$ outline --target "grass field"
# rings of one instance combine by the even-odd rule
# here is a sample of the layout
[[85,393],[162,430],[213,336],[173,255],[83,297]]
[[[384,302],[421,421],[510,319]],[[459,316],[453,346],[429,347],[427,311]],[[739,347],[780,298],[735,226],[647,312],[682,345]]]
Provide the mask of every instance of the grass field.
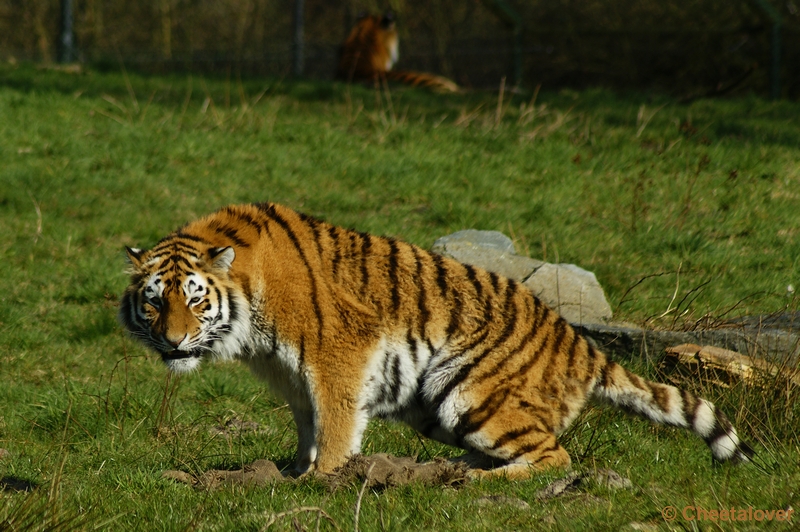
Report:
[[[117,301],[126,283],[123,246],[147,246],[185,222],[231,202],[276,201],[347,227],[393,236],[427,247],[438,237],[465,228],[500,230],[513,237],[520,251],[551,262],[572,262],[597,273],[618,319],[653,327],[691,327],[730,317],[796,310],[800,283],[800,103],[742,99],[681,103],[651,95],[535,91],[502,97],[487,93],[442,96],[397,88],[388,93],[330,83],[141,76],[94,72],[75,75],[23,66],[0,66],[0,446],[0,530],[260,530],[274,517],[274,529],[354,529],[360,485],[331,492],[314,480],[204,492],[160,478],[164,469],[199,472],[209,468],[235,468],[262,457],[290,464],[296,440],[290,412],[239,365],[207,365],[198,373],[169,383],[162,362],[124,335],[115,321]],[[548,472],[522,483],[497,480],[450,488],[414,486],[364,493],[358,509],[359,530],[761,530],[764,522],[664,521],[661,508],[800,510],[800,411],[796,390],[736,386],[730,389],[707,387],[701,391],[725,409],[759,453],[757,465],[713,466],[706,446],[690,435],[604,410],[590,409],[562,439],[578,470],[606,466],[633,480],[633,489],[615,491],[598,485],[548,502],[536,502],[532,495],[564,472]],[[369,427],[363,451],[432,458],[457,456],[460,451],[428,441],[397,425],[375,422]],[[256,423],[258,428],[220,435],[214,428],[234,419]],[[528,501],[530,508],[480,500],[490,494]],[[634,359],[632,368],[654,377],[655,370]],[[790,530],[795,524],[771,523],[774,530]],[[304,506],[325,510],[294,513]]]

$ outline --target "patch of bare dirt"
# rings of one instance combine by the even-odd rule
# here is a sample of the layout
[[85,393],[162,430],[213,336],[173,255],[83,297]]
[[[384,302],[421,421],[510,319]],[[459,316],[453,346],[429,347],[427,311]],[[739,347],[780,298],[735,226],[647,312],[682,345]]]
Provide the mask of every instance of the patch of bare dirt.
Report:
[[[332,490],[355,483],[365,483],[369,488],[380,489],[418,482],[423,484],[449,486],[464,483],[467,479],[468,467],[464,464],[441,460],[419,463],[414,458],[393,456],[385,454],[378,454],[369,456],[357,455],[353,457],[333,474],[318,476]],[[262,486],[275,482],[280,482],[288,480],[270,460],[258,460],[239,470],[209,470],[198,476],[181,471],[163,471],[162,478],[188,484],[199,489],[213,489],[233,485],[247,485]]]
[[194,486],[195,488],[211,490],[226,486],[243,485],[263,486],[278,481],[283,481],[284,477],[273,462],[268,460],[257,460],[239,470],[209,470],[199,476],[194,476],[188,473],[180,471],[164,471],[161,477]]
[[[316,476],[332,490],[357,484],[376,490],[416,483],[433,486],[456,486],[468,482],[470,467],[462,461],[451,461],[440,459],[428,462],[418,462],[412,457],[399,457],[380,453],[371,456],[355,455],[332,474]],[[275,464],[268,460],[258,460],[238,470],[209,470],[197,476],[181,471],[166,471],[161,474],[163,478],[187,484],[199,489],[211,490],[227,486],[242,485],[263,486],[276,482],[282,482],[292,480],[283,475]],[[613,489],[627,489],[632,485],[630,480],[609,469],[600,469],[583,472],[571,472],[535,493],[535,500],[543,501],[566,495],[576,495],[590,485],[599,485]],[[494,498],[490,496],[482,503],[519,505],[520,501]]]
[[366,483],[367,487],[374,489],[380,489],[414,483],[448,486],[463,484],[467,479],[468,467],[462,463],[457,463],[440,459],[430,462],[417,462],[414,458],[406,457],[398,457],[380,453],[371,456],[357,455],[353,456],[349,461],[326,479],[332,489],[351,484],[355,481]]

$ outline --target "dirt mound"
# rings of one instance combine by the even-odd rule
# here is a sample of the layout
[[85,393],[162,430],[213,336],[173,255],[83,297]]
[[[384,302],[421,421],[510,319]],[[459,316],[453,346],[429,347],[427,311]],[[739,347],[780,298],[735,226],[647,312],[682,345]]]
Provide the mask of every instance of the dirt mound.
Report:
[[189,484],[199,489],[214,489],[225,486],[240,485],[248,485],[263,486],[275,481],[284,481],[284,477],[273,462],[268,460],[257,460],[239,470],[210,470],[197,477],[181,471],[166,471],[162,473],[162,478],[168,479]]
[[357,481],[367,483],[367,487],[375,489],[398,486],[417,482],[428,485],[438,485],[449,486],[464,483],[467,479],[468,467],[464,464],[438,459],[431,462],[417,462],[414,458],[400,457],[381,453],[369,456],[359,455],[353,456],[350,460],[327,479],[333,489]]
[[[377,490],[415,483],[436,486],[453,486],[465,483],[469,478],[470,466],[462,460],[451,461],[440,459],[429,462],[418,462],[412,457],[399,457],[381,453],[369,456],[355,455],[332,474],[316,476],[332,490],[356,484]],[[166,471],[161,474],[163,478],[188,484],[198,489],[211,490],[226,486],[241,485],[263,486],[276,482],[291,481],[290,477],[284,476],[273,462],[266,460],[257,460],[239,470],[209,470],[196,477],[183,471]],[[556,480],[535,494],[535,499],[540,501],[578,492],[593,484],[613,489],[628,489],[632,485],[630,480],[609,469],[598,469],[581,472],[568,472],[565,477]],[[484,502],[497,504],[504,502],[489,497]]]
[[[397,457],[385,454],[377,454],[369,456],[357,455],[353,457],[333,474],[319,476],[333,490],[342,486],[366,482],[368,487],[375,489],[398,486],[417,482],[429,485],[439,485],[448,486],[466,482],[468,467],[464,464],[440,460],[418,463],[415,459],[406,457]],[[236,485],[253,485],[260,486],[288,480],[270,460],[258,460],[239,470],[209,470],[198,476],[180,471],[164,471],[161,477],[191,485],[199,489],[214,489],[225,486]]]

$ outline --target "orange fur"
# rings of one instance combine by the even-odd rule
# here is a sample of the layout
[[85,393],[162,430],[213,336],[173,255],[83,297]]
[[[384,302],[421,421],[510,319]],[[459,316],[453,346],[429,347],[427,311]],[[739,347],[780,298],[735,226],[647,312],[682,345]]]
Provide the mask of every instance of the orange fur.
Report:
[[428,73],[408,71],[396,71],[392,70],[399,57],[398,44],[398,37],[393,14],[388,11],[384,16],[366,15],[360,18],[343,44],[337,69],[337,78],[349,81],[366,81],[379,82],[387,79],[414,86],[420,86],[440,91],[456,92],[460,89],[454,82],[444,77]]
[[569,465],[569,456],[556,440],[590,400],[608,403],[658,422],[690,429],[706,441],[719,460],[745,460],[753,453],[715,405],[671,386],[645,381],[607,358],[521,284],[475,267],[465,265],[400,241],[339,228],[276,204],[230,206],[189,224],[164,238],[150,250],[128,249],[132,279],[121,301],[120,317],[129,331],[158,352],[172,371],[191,371],[206,357],[239,358],[289,402],[298,428],[297,470],[331,472],[359,449],[368,418],[377,416],[406,422],[423,434],[500,462],[497,468],[474,473],[524,478],[534,469]]

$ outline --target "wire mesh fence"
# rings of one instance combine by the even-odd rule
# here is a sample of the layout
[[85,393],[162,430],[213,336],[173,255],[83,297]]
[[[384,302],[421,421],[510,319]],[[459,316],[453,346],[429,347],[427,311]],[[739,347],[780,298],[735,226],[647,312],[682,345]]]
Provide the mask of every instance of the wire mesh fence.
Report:
[[[769,96],[772,84],[771,65],[775,56],[773,22],[762,4],[768,1],[780,18],[779,88],[781,97],[800,98],[800,10],[793,0],[689,0],[675,4],[649,0],[445,0],[304,0],[303,77],[332,80],[340,44],[360,11],[380,12],[389,7],[397,13],[401,52],[398,68],[433,72],[449,76],[467,88],[497,87],[501,78],[529,87],[540,85],[547,88],[602,86],[624,89],[664,91],[678,96],[748,92]],[[148,71],[183,71],[283,77],[292,75],[294,0],[74,0],[74,36],[78,60],[95,64],[124,65]],[[63,0],[0,0],[0,59],[51,62],[59,58],[58,40]],[[498,4],[511,11],[516,28],[499,9]]]

